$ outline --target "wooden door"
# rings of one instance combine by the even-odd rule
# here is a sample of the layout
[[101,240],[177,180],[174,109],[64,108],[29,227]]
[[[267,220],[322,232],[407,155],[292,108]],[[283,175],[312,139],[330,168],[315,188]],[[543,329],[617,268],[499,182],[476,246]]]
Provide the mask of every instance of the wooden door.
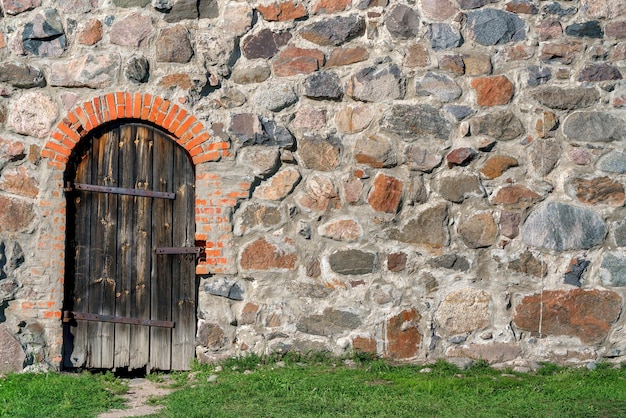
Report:
[[66,177],[68,184],[68,227],[67,270],[64,315],[66,326],[64,341],[64,363],[66,367],[105,369],[127,368],[131,369],[185,370],[194,356],[196,288],[195,278],[194,215],[194,170],[187,153],[164,133],[152,127],[137,122],[112,127],[87,139],[73,159]]

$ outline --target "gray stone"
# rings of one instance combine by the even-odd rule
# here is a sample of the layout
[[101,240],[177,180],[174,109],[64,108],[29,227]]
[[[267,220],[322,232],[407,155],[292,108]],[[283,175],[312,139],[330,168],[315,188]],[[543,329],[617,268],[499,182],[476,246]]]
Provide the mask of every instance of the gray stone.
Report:
[[365,29],[365,20],[359,15],[354,14],[347,16],[338,16],[318,21],[306,26],[299,31],[301,37],[309,41],[322,46],[339,46],[363,34]]
[[325,71],[323,72],[317,72],[307,77],[304,83],[304,95],[310,98],[317,99],[339,100],[343,95],[341,84],[341,81],[338,75],[332,72]]
[[332,271],[344,275],[355,275],[368,274],[374,272],[376,261],[376,255],[375,253],[363,251],[355,249],[337,251],[331,254],[328,259]]
[[583,276],[587,269],[591,261],[580,258],[575,258],[577,259],[573,259],[569,266],[568,271],[564,275],[564,279],[563,283],[579,287],[581,287],[583,282]]
[[580,111],[572,114],[564,120],[563,129],[563,133],[568,139],[573,141],[596,142],[602,142],[621,141],[626,140],[626,121],[621,117],[615,114],[598,111]]
[[604,254],[600,268],[600,276],[603,286],[621,287],[626,286],[626,256],[622,253],[616,253],[608,252]]
[[253,203],[245,204],[241,209],[236,212],[234,219],[234,233],[239,236],[240,236],[259,230],[264,230],[278,225],[283,221],[281,210],[277,206],[266,203],[255,202]]
[[199,17],[198,6],[198,0],[175,0],[166,14],[164,20],[169,23],[172,23],[187,19],[196,19]]
[[278,170],[280,163],[280,153],[277,147],[268,147],[253,146],[249,147],[243,147],[238,151],[237,160],[244,167],[248,167],[252,169],[252,173],[257,177],[262,178],[266,178],[274,173]]
[[236,52],[238,48],[236,38],[232,36],[217,32],[201,32],[196,34],[196,39],[195,52],[201,59],[206,69],[215,65],[222,76],[227,76],[230,69],[234,64],[238,57]]
[[451,132],[451,124],[438,109],[426,104],[410,105],[396,104],[384,114],[380,124],[382,129],[395,134],[404,140],[410,142],[420,139],[424,139],[433,138],[443,140],[448,140]]
[[138,7],[142,8],[150,4],[150,0],[113,0],[113,4],[118,7],[127,8]]
[[87,13],[97,8],[98,8],[98,0],[56,0],[54,3],[57,8],[67,13]]
[[21,372],[24,367],[24,363],[26,356],[21,344],[19,342],[8,330],[4,324],[0,324],[0,374],[17,373]]
[[292,134],[286,127],[278,125],[274,119],[262,117],[260,119],[263,129],[265,139],[261,144],[268,145],[276,145],[283,149],[292,150],[296,141],[294,136]]
[[471,107],[463,105],[444,105],[443,110],[453,117],[457,122],[465,119],[470,116],[476,113]]
[[177,26],[162,29],[159,34],[156,41],[156,59],[160,62],[165,62],[186,63],[190,61],[194,53],[194,52],[189,39],[187,30],[182,25],[175,25]]
[[291,85],[287,84],[278,84],[267,88],[261,89],[254,95],[252,100],[256,105],[273,112],[278,112],[294,104],[298,101],[298,96]]
[[469,270],[470,266],[469,262],[465,257],[450,253],[439,256],[428,261],[428,264],[433,267],[443,268],[451,270],[460,271],[465,271]]
[[398,4],[391,9],[385,19],[385,25],[390,34],[393,38],[406,40],[415,38],[419,32],[419,14],[415,9],[403,4]]
[[433,95],[442,102],[449,102],[459,98],[462,94],[462,90],[458,84],[451,78],[445,75],[435,73],[428,71],[421,79],[416,82],[416,93],[421,96]]
[[424,245],[430,248],[441,248],[449,244],[449,232],[447,226],[448,212],[447,205],[441,203],[423,210],[423,211],[416,216],[408,220],[403,227],[391,229],[389,232],[389,238],[395,240],[411,244],[419,244]]
[[613,227],[613,234],[615,241],[616,246],[621,247],[626,247],[626,221],[622,220],[623,221],[616,222]]
[[56,120],[58,115],[58,105],[51,97],[46,94],[39,92],[31,92],[20,97],[14,104],[8,119],[9,124],[19,133],[39,138],[44,138],[49,134],[53,124]]
[[575,14],[578,10],[577,7],[563,8],[560,3],[555,1],[549,4],[543,6],[542,11],[547,14],[557,15],[560,17],[562,17]]
[[124,69],[124,74],[127,79],[134,82],[141,83],[146,83],[149,79],[149,62],[146,58],[142,56],[138,57],[134,56],[128,60]]
[[605,172],[622,174],[626,173],[626,154],[619,151],[613,150],[599,159],[596,165],[597,169]]
[[559,251],[578,249],[588,249],[603,242],[606,232],[606,226],[600,216],[591,210],[577,207],[557,202],[549,202],[538,205],[528,217],[522,228],[522,241],[528,245]]
[[405,80],[399,67],[394,64],[384,64],[378,66],[368,67],[359,71],[350,78],[346,86],[346,93],[354,99],[366,102],[381,102],[391,100],[402,99],[405,95]]
[[441,164],[442,160],[442,156],[418,145],[407,145],[404,153],[407,159],[406,163],[411,171],[412,170],[426,172],[430,172]]
[[539,89],[532,91],[531,96],[536,100],[543,105],[551,108],[561,110],[571,110],[589,107],[597,104],[600,98],[599,92],[594,88],[565,88],[554,86],[546,86]]
[[603,38],[604,34],[603,30],[598,21],[589,21],[581,23],[574,23],[566,27],[565,32],[567,36],[582,37],[595,38],[599,39]]
[[487,135],[499,140],[506,141],[514,139],[525,133],[524,127],[520,119],[512,111],[504,110],[488,114],[481,117],[473,118],[470,122],[471,131],[473,135]]
[[86,54],[81,57],[64,62],[56,62],[52,63],[48,81],[51,86],[68,87],[75,87],[102,88],[109,87],[113,82],[120,66],[120,57],[116,54],[108,54],[102,55]]
[[436,183],[436,190],[446,200],[456,203],[462,203],[466,198],[473,197],[484,197],[486,194],[478,176],[469,174],[461,174],[457,175],[453,175],[441,176]]
[[0,82],[11,84],[13,87],[22,88],[45,87],[46,81],[42,70],[34,66],[17,62],[6,62],[1,64],[0,65]]
[[341,162],[341,152],[342,148],[340,139],[335,136],[321,136],[317,134],[309,134],[298,140],[298,154],[300,163],[306,168],[314,170],[329,172],[338,167]]
[[219,5],[218,0],[199,0],[198,5],[199,19],[210,19],[219,17]]
[[31,55],[39,57],[58,57],[63,53],[67,46],[67,41],[60,16],[55,9],[45,9],[35,15],[31,22],[25,24],[22,33],[22,46],[27,55]]
[[605,81],[620,80],[623,78],[621,73],[619,69],[615,66],[608,63],[602,63],[598,64],[590,64],[581,69],[579,74],[578,81],[583,82],[596,82]]
[[458,1],[460,8],[466,10],[479,8],[491,3],[495,3],[499,1],[500,0],[458,0]]
[[552,75],[551,69],[549,67],[529,66],[528,69],[528,79],[527,83],[529,87],[534,87],[538,86],[547,82],[551,79]]
[[267,28],[255,33],[251,34],[245,37],[241,42],[241,50],[244,56],[249,59],[269,59],[277,53],[281,47],[285,46],[288,43],[292,36],[289,32],[274,32]]
[[154,29],[151,18],[150,16],[137,13],[133,13],[117,21],[116,21],[111,25],[110,34],[110,42],[115,45],[137,47],[145,45],[149,36],[153,33]]
[[232,69],[231,80],[237,84],[244,84],[261,83],[266,80],[271,76],[271,70],[269,64],[264,61],[253,61],[242,65],[239,63]]
[[443,23],[434,23],[429,26],[426,35],[430,43],[433,50],[438,51],[459,47],[463,44],[463,38],[458,28],[449,24]]
[[225,277],[221,277],[219,278],[211,278],[211,281],[207,281],[204,286],[204,291],[212,295],[224,297],[233,300],[240,301],[244,299],[245,290],[236,279],[229,279]]
[[356,141],[354,148],[354,155],[355,159],[358,163],[367,164],[376,168],[395,166],[397,162],[395,150],[391,141],[384,137],[377,135],[361,135]]
[[41,6],[41,0],[17,0],[19,1],[11,0],[2,0],[0,3],[3,12],[7,15],[13,16],[22,13],[26,11],[32,10],[40,6]]
[[528,155],[535,174],[541,177],[548,175],[554,169],[560,158],[562,149],[559,141],[552,139],[535,139],[530,145]]
[[489,46],[525,40],[526,35],[525,24],[523,20],[515,14],[495,9],[484,9],[477,11],[472,11],[467,13],[467,25],[473,37],[479,44]]
[[313,315],[301,318],[296,325],[296,329],[301,332],[308,334],[326,336],[330,336],[358,328],[362,322],[358,315],[350,312],[328,308],[320,315]]

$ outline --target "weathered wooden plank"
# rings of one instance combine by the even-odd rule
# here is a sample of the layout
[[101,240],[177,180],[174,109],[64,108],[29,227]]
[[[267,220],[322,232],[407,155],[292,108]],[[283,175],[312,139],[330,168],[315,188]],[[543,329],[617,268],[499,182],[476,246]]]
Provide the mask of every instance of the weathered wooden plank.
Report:
[[[143,319],[150,319],[151,267],[153,253],[152,248],[152,199],[146,199],[139,197],[134,197],[134,203],[137,215],[136,222],[135,244],[137,255],[135,260],[137,273],[135,282],[133,303],[131,307],[131,317]],[[152,188],[152,141],[149,134],[149,127],[141,125],[137,126],[133,124],[130,128],[135,131],[135,158],[136,176],[134,188],[147,190]],[[129,367],[133,369],[145,367],[149,368],[149,328],[134,326],[131,330],[130,362]]]
[[[157,256],[154,262],[152,272],[151,319],[169,321],[172,317],[171,289],[172,285],[172,257]],[[173,186],[174,171],[173,160],[174,142],[159,131],[152,130],[154,143],[153,164],[153,170],[154,190],[163,192],[170,191]],[[153,247],[172,246],[172,201],[158,200],[153,203]],[[150,344],[150,362],[151,368],[162,370],[170,370],[171,364],[171,337],[172,333],[170,329],[152,328]]]
[[[173,336],[173,343],[172,370],[188,370],[195,353],[196,303],[195,266],[196,257],[191,254],[176,256],[173,269],[173,276],[179,282],[173,284],[172,288],[175,292],[174,299],[174,311],[178,313],[173,317],[178,326],[172,330]],[[185,151],[181,148],[177,148],[176,157],[174,161],[174,170],[178,178],[177,200],[174,201],[174,218],[177,222],[174,232],[173,242],[175,246],[193,246],[195,242],[195,219],[194,215],[195,193],[195,177],[193,167]]]
[[[118,237],[117,241],[118,251],[118,262],[116,282],[116,316],[127,317],[131,314],[131,289],[134,270],[134,261],[136,256],[134,238],[134,227],[136,219],[134,212],[133,197],[129,195],[124,195],[119,198],[118,221]],[[135,182],[135,172],[134,139],[132,129],[120,126],[119,151],[119,170],[118,183],[120,187],[133,187]],[[128,367],[130,363],[130,347],[131,343],[130,334],[131,327],[127,324],[115,324],[115,352],[114,363],[115,367]]]
[[130,188],[95,185],[75,182],[72,188],[79,190],[105,193],[121,195],[140,196],[144,197],[174,200],[176,197],[175,193],[165,192],[160,192],[149,190],[139,190]]
[[171,321],[153,320],[142,320],[137,318],[123,317],[112,315],[96,314],[72,311],[66,311],[63,315],[67,314],[71,318],[78,321],[90,321],[119,324],[129,324],[153,327],[170,328],[175,328],[175,323]]

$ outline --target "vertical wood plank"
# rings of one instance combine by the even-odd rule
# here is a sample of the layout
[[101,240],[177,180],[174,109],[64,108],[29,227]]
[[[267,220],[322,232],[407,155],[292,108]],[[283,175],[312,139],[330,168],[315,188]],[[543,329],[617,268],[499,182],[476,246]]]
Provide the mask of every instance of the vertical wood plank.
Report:
[[[118,221],[118,236],[117,240],[118,262],[116,282],[116,316],[131,317],[131,289],[134,267],[135,254],[134,231],[135,219],[133,197],[121,194],[119,198]],[[119,146],[119,187],[128,188],[133,188],[135,184],[135,173],[134,138],[132,128],[123,125],[120,129]],[[130,363],[130,325],[124,324],[115,324],[115,346],[114,367],[128,367]]]
[[[195,351],[196,310],[195,258],[192,254],[177,255],[174,261],[173,270],[174,283],[172,287],[174,292],[174,309],[176,326],[172,331],[173,335],[172,340],[172,370],[188,370]],[[193,167],[188,156],[182,148],[177,147],[176,157],[174,161],[174,171],[178,179],[177,197],[174,203],[174,218],[176,222],[173,234],[174,246],[195,246],[195,219],[194,215],[195,195],[195,177]]]
[[[152,199],[141,197],[134,197],[137,215],[136,224],[136,245],[137,256],[135,261],[137,274],[135,283],[133,303],[131,307],[131,316],[136,318],[145,319],[150,319],[150,282],[152,257],[154,253],[152,246]],[[136,175],[135,188],[148,190],[153,187],[151,166],[152,160],[152,143],[149,133],[149,126],[139,125],[134,127],[136,131],[135,138],[135,159]],[[132,369],[145,367],[149,370],[149,327],[134,326],[131,330],[131,346],[129,367]]]
[[[156,260],[152,268],[151,319],[172,321],[172,255],[156,255]],[[174,169],[173,162],[174,142],[159,131],[152,129],[154,143],[153,164],[153,174],[154,186],[153,190],[165,192],[174,192],[173,187]],[[165,199],[155,199],[153,203],[153,247],[172,247],[173,201]],[[150,350],[150,364],[152,368],[160,370],[170,370],[171,364],[171,329],[165,328],[151,327]]]

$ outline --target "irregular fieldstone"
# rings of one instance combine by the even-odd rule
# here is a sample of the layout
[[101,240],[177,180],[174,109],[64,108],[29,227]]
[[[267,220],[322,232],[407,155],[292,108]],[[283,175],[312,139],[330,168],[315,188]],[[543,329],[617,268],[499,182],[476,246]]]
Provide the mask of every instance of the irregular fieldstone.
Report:
[[552,139],[535,139],[530,145],[528,155],[530,157],[530,161],[535,173],[539,176],[543,177],[548,175],[555,167],[560,158],[562,150],[559,141]]
[[346,94],[356,100],[367,102],[381,102],[391,100],[402,99],[405,95],[405,80],[399,67],[394,64],[386,64],[362,69],[352,76],[348,81],[346,85]]
[[255,231],[267,229],[278,225],[283,221],[281,210],[276,206],[259,202],[254,202],[243,206],[235,215],[234,220],[234,233],[239,236]]
[[534,90],[530,93],[533,98],[543,105],[553,109],[564,110],[571,110],[589,107],[598,103],[600,96],[596,88],[565,88],[554,86],[546,86],[539,89]]
[[342,48],[337,48],[333,49],[329,57],[326,62],[325,67],[329,68],[348,65],[364,61],[369,58],[369,53],[367,49],[363,47],[344,47]]
[[488,4],[498,2],[498,0],[458,0],[458,3],[461,9],[466,10],[480,8]]
[[610,22],[605,25],[605,33],[606,37],[609,37],[617,39],[626,39],[626,21],[618,21],[616,22]]
[[287,270],[293,270],[296,268],[297,254],[295,249],[292,244],[288,242],[280,243],[273,243],[264,238],[260,238],[245,246],[241,252],[240,265],[243,270],[272,270],[276,269]]
[[574,163],[578,165],[587,165],[591,164],[592,160],[592,156],[590,152],[584,149],[575,148],[568,151],[568,156],[570,160]]
[[23,371],[26,356],[23,348],[19,341],[10,333],[4,324],[0,324],[0,374],[19,373]]
[[449,244],[449,234],[447,226],[448,214],[447,204],[440,203],[434,206],[424,209],[416,216],[408,220],[404,226],[389,230],[389,239],[412,244],[420,244],[434,249],[441,248]]
[[448,102],[458,99],[462,94],[462,90],[458,84],[451,78],[445,75],[434,73],[429,71],[420,79],[416,83],[416,93],[421,96],[433,95],[442,102]]
[[116,54],[108,54],[102,55],[86,54],[79,58],[72,59],[65,62],[53,62],[50,67],[49,79],[48,79],[50,86],[67,87],[86,87],[95,89],[109,87],[114,81],[120,65],[120,57]]
[[521,185],[518,184],[514,185],[503,187],[496,193],[492,200],[492,203],[502,205],[510,209],[525,209],[531,206],[535,203],[541,200],[541,196],[530,189]]
[[455,346],[447,349],[445,354],[449,357],[460,357],[484,361],[490,364],[495,364],[513,361],[522,354],[522,350],[518,343],[492,342],[488,344],[476,343],[472,343],[468,345]]
[[145,57],[141,56],[133,56],[128,60],[124,69],[124,74],[127,79],[139,83],[146,83],[149,79],[149,61]]
[[590,17],[610,19],[621,16],[625,14],[624,5],[621,0],[580,0],[580,10]]
[[211,280],[206,282],[203,289],[206,293],[216,296],[220,296],[229,299],[237,301],[241,301],[244,299],[245,289],[236,279],[229,279],[225,277],[221,277],[217,278],[211,278]]
[[190,61],[194,53],[189,39],[187,30],[181,25],[177,25],[175,26],[163,29],[159,33],[156,42],[156,59],[160,62],[165,62],[186,63]]
[[505,210],[500,212],[499,226],[502,234],[506,237],[511,239],[517,237],[519,233],[519,226],[521,222],[521,214],[518,212]]
[[154,31],[152,20],[150,16],[137,13],[133,13],[123,18],[115,21],[111,26],[109,33],[109,38],[111,43],[115,45],[137,47],[144,46],[147,42],[149,37]]
[[603,256],[600,268],[600,276],[603,286],[618,287],[626,286],[626,258],[623,253],[611,252],[606,252]]
[[301,318],[296,325],[296,329],[301,332],[308,334],[326,336],[340,334],[344,332],[358,328],[362,322],[358,315],[347,311],[342,311],[327,307],[321,315],[313,315]]
[[580,56],[581,52],[585,50],[585,45],[580,42],[569,42],[567,43],[545,43],[541,45],[540,56],[540,60],[547,63],[559,63],[567,65],[571,64],[574,60]]
[[622,75],[619,69],[611,64],[605,63],[599,64],[590,64],[581,69],[579,74],[578,81],[584,82],[587,81],[596,82],[601,81],[620,80],[622,79]]
[[458,122],[463,120],[470,116],[472,116],[475,112],[471,107],[463,105],[444,105],[443,110],[447,112],[452,118]]
[[308,74],[316,71],[324,64],[324,53],[316,49],[305,49],[292,46],[283,50],[273,61],[272,66],[275,75],[279,77],[287,77],[299,74]]
[[77,34],[77,42],[83,45],[91,46],[95,44],[101,40],[103,35],[102,22],[99,20],[94,18],[86,21],[80,29]]
[[488,247],[494,244],[498,234],[498,227],[490,213],[479,213],[464,220],[458,225],[457,232],[467,247],[474,249]]
[[56,9],[47,8],[37,13],[30,22],[25,24],[22,33],[22,46],[26,54],[38,57],[58,57],[63,53],[67,46],[67,41],[60,16]]
[[504,155],[496,155],[488,159],[481,170],[481,174],[488,179],[493,179],[499,177],[508,169],[512,167],[517,167],[519,164],[516,158]]
[[244,84],[261,83],[266,80],[271,76],[271,69],[268,63],[264,61],[254,61],[242,65],[239,61],[232,70],[231,79],[235,84]]
[[199,16],[198,5],[200,2],[192,0],[177,0],[173,2],[172,6],[165,15],[164,20],[169,23],[174,23],[178,22],[182,20],[191,19],[198,19]]
[[525,40],[526,34],[525,24],[523,20],[514,14],[500,10],[492,9],[485,9],[477,11],[471,11],[467,13],[467,26],[476,42],[482,45],[494,45]]
[[322,171],[331,171],[339,166],[340,162],[341,150],[340,142],[338,138],[331,136],[326,138],[315,135],[308,135],[298,141],[298,154],[301,163],[305,168]]
[[9,115],[8,122],[18,133],[39,138],[44,138],[49,134],[53,124],[56,121],[58,113],[58,105],[51,97],[46,94],[39,92],[31,92],[23,95],[15,101]]
[[405,270],[407,262],[407,254],[403,252],[394,253],[388,254],[387,259],[387,269],[392,272],[400,272]]
[[491,317],[491,311],[490,307],[491,299],[491,295],[482,289],[464,288],[448,294],[435,313],[434,318],[438,326],[441,327],[446,335],[452,335],[473,332],[481,330],[489,326]]
[[254,197],[270,200],[282,200],[291,193],[300,180],[301,176],[298,170],[292,167],[288,167],[281,170],[265,182],[260,185],[254,192]]
[[264,109],[274,112],[278,112],[298,102],[298,96],[290,84],[281,84],[273,84],[270,88],[258,90],[256,94],[252,97],[252,102],[256,105]]
[[432,49],[436,51],[440,51],[448,49],[460,47],[463,43],[464,40],[459,29],[455,26],[444,23],[434,23],[429,25],[426,36],[430,43]]
[[432,20],[437,21],[443,21],[448,19],[455,15],[459,10],[457,6],[453,2],[449,0],[421,0],[420,3],[422,11],[426,17]]
[[257,177],[264,178],[275,173],[278,169],[280,162],[280,153],[277,147],[253,146],[248,147],[243,147],[238,151],[237,160],[242,166],[251,168],[253,174]]
[[536,5],[529,0],[513,0],[506,3],[505,8],[506,11],[518,14],[526,14],[533,15],[537,14],[539,10]]
[[346,10],[351,4],[351,0],[318,0],[315,4],[313,10],[314,14],[330,14],[340,12]]
[[419,330],[418,325],[422,317],[415,308],[407,309],[392,317],[387,321],[384,329],[386,329],[384,351],[383,356],[394,359],[407,359],[417,356],[422,339],[422,335]]
[[465,69],[465,74],[471,76],[475,76],[488,75],[492,73],[493,67],[491,62],[491,58],[489,55],[480,53],[466,53],[462,55],[463,62]]
[[415,38],[419,32],[419,15],[416,9],[410,7],[403,4],[397,4],[389,11],[385,20],[385,25],[390,34],[393,38],[406,40]]
[[397,161],[395,151],[393,145],[389,139],[378,135],[362,135],[356,140],[353,153],[356,161],[361,164],[366,164],[372,167],[376,168],[391,167],[396,165]]
[[585,344],[599,343],[606,337],[613,323],[617,320],[622,309],[622,300],[616,293],[609,291],[575,289],[570,291],[554,290],[546,290],[540,293],[524,297],[516,307],[513,321],[519,328],[538,334],[540,330],[543,335],[566,336],[578,337]]
[[331,254],[328,259],[330,267],[334,272],[344,275],[355,275],[368,274],[374,272],[377,257],[375,253],[363,251],[355,249],[337,251]]
[[260,144],[271,146],[277,145],[282,149],[292,150],[295,143],[295,138],[287,128],[279,125],[272,119],[265,117],[261,117],[260,119],[263,129],[264,135]]
[[335,123],[339,131],[343,133],[357,133],[362,131],[368,127],[374,118],[374,110],[368,106],[362,105],[358,105],[356,106],[347,106],[337,112],[335,118]]
[[326,126],[327,120],[326,109],[319,109],[308,107],[301,107],[297,112],[293,122],[292,126],[297,129],[321,129]]
[[323,72],[318,72],[308,76],[304,83],[304,95],[310,98],[317,99],[321,99],[338,100],[342,98],[343,94],[340,77],[334,72],[325,71]]
[[622,174],[626,173],[626,154],[619,151],[613,150],[600,158],[597,163],[596,166],[597,169],[605,172]]
[[487,114],[481,117],[477,117],[470,120],[470,127],[473,135],[487,135],[495,139],[505,141],[514,139],[525,133],[524,127],[520,119],[510,109]]
[[374,179],[373,187],[368,196],[368,202],[371,207],[378,212],[393,213],[397,212],[402,198],[403,182],[399,179],[379,172]]
[[563,283],[579,287],[581,287],[583,282],[583,277],[591,261],[576,257],[571,260],[567,270],[564,275],[564,279]]
[[558,116],[554,112],[548,111],[543,111],[537,119],[535,126],[535,131],[540,138],[544,138],[553,136],[553,132],[558,128],[559,124]]
[[[113,3],[115,6],[125,8],[138,7],[142,8],[146,6],[150,3],[150,0],[113,0]],[[96,5],[93,7],[97,7],[97,3]]]
[[231,137],[235,138],[242,146],[246,145],[259,144],[265,142],[263,128],[260,120],[257,115],[250,113],[244,113],[242,114],[231,114],[230,131]]
[[23,88],[44,87],[46,83],[45,77],[43,71],[39,68],[35,67],[31,65],[17,62],[5,62],[0,64],[0,82],[9,84],[18,88]]
[[34,206],[31,201],[3,195],[0,195],[0,205],[3,209],[0,213],[0,231],[13,232],[20,232],[26,229],[34,219]]
[[397,135],[404,140],[410,142],[420,139],[434,138],[444,140],[448,140],[451,132],[451,124],[438,109],[426,104],[411,105],[395,104],[384,114],[380,123],[382,129],[386,131]]
[[303,208],[315,211],[325,211],[333,209],[337,209],[341,207],[341,202],[337,191],[331,179],[325,176],[319,175],[314,175],[308,178],[301,191],[296,198],[296,200]]
[[493,106],[507,104],[512,99],[514,88],[513,84],[506,76],[494,76],[492,77],[482,77],[472,80],[471,86],[475,91],[477,104],[481,106]]
[[254,10],[248,2],[228,1],[222,8],[221,15],[219,22],[221,30],[236,37],[240,37],[249,31],[253,24]]
[[306,26],[299,30],[300,36],[305,39],[320,46],[339,46],[362,35],[365,29],[365,22],[363,18],[358,15],[355,14],[347,16],[337,16],[315,22]]
[[573,141],[596,142],[602,142],[621,141],[626,140],[626,122],[620,117],[611,113],[596,111],[580,111],[571,114],[565,120],[563,126],[563,133],[568,139]]
[[439,68],[443,70],[451,73],[455,75],[465,75],[465,66],[461,55],[445,55],[439,58]]
[[542,11],[547,14],[558,15],[556,16],[563,17],[574,14],[579,10],[575,7],[563,8],[561,4],[555,1],[542,7]]
[[22,13],[26,11],[32,10],[40,6],[41,6],[41,0],[2,0],[0,3],[2,10],[5,14],[13,16]]
[[548,267],[545,262],[535,257],[530,251],[526,250],[516,259],[508,263],[507,269],[530,275],[538,278],[542,278],[546,276],[548,271]]
[[6,169],[2,172],[2,176],[0,178],[0,189],[17,195],[33,199],[36,198],[39,193],[39,189],[37,181],[28,171],[25,166],[21,166],[13,169]]
[[425,148],[417,145],[410,145],[406,147],[404,154],[407,160],[406,163],[410,170],[426,172],[430,172],[441,164],[442,160],[442,156],[433,152],[432,152]]
[[624,186],[620,183],[608,177],[597,177],[592,179],[574,178],[568,182],[566,189],[571,196],[576,198],[581,202],[588,205],[606,204],[610,206],[617,207],[623,206],[626,197],[625,195]]
[[536,25],[534,29],[538,36],[540,41],[545,41],[553,39],[557,39],[561,37],[563,33],[563,30],[559,19],[549,17],[543,20]]
[[581,23],[574,23],[566,27],[565,31],[566,35],[571,36],[578,37],[599,38],[599,39],[603,38],[604,34],[603,30],[598,21],[588,21]]
[[198,328],[196,338],[196,343],[213,350],[218,350],[222,349],[226,343],[226,338],[224,330],[220,325],[209,323],[203,320],[198,320]]
[[557,202],[548,202],[538,206],[531,212],[523,226],[522,233],[523,242],[531,246],[560,251],[576,249],[587,249],[599,244],[603,241],[606,234],[606,226],[600,216],[591,210],[568,205]]
[[456,271],[465,271],[469,270],[470,266],[469,262],[465,257],[454,254],[445,254],[429,260],[428,263],[430,266],[438,268],[443,268]]
[[423,45],[419,43],[414,43],[416,44],[408,45],[404,61],[404,66],[409,68],[418,67],[427,67],[430,63],[430,58],[428,49]]
[[274,32],[269,29],[265,28],[256,33],[246,36],[241,42],[241,50],[244,56],[249,59],[256,59],[260,58],[267,59],[271,58],[284,46],[288,43],[292,36],[289,32]]
[[303,4],[298,4],[289,0],[276,2],[266,5],[258,5],[256,8],[266,21],[288,21],[302,18],[307,16],[307,10]]
[[25,154],[25,147],[24,143],[17,141],[13,141],[4,139],[0,137],[0,167],[2,167],[5,161],[15,161],[24,158]]
[[451,168],[455,166],[466,166],[478,156],[478,152],[474,149],[470,147],[464,147],[460,148],[457,148],[448,153],[446,157],[448,168]]
[[338,220],[332,220],[319,226],[318,232],[321,236],[332,239],[337,241],[352,242],[358,241],[363,234],[363,230],[360,224],[355,219],[340,219]]
[[466,198],[473,197],[485,197],[485,192],[478,176],[467,174],[461,174],[457,175],[451,175],[441,176],[436,183],[436,190],[446,200],[456,203],[462,203]]

